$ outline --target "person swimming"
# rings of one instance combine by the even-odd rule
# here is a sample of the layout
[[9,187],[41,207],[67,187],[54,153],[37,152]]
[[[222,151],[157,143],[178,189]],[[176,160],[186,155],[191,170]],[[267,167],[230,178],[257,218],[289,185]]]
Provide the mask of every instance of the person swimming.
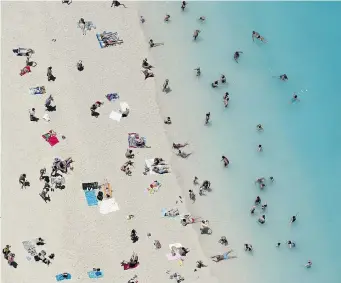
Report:
[[287,81],[288,80],[288,76],[285,74],[283,74],[279,76],[279,79],[283,81]]
[[234,59],[238,64],[238,62],[240,55],[240,54],[244,53],[241,51],[236,51],[234,54]]
[[200,30],[195,30],[193,34],[193,39],[196,40],[200,32]]
[[254,41],[255,38],[263,42],[264,43],[266,43],[267,42],[264,37],[259,34],[258,32],[254,31],[252,33],[252,40]]
[[211,256],[211,259],[216,262],[219,262],[223,260],[229,260],[227,259],[237,258],[237,256],[231,256],[230,253],[234,250],[231,250],[221,255],[219,255]]
[[312,261],[310,260],[308,260],[307,264],[305,264],[306,269],[307,268],[311,268],[312,264]]
[[299,102],[300,101],[297,94],[295,93],[294,93],[292,98],[291,101],[292,103],[297,102]]

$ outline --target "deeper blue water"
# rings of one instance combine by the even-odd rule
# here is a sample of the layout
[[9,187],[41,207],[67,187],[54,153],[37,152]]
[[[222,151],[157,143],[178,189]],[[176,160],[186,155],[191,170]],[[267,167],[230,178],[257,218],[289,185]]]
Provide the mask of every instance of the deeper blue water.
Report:
[[[239,258],[231,261],[210,265],[223,282],[254,283],[287,282],[314,283],[323,282],[334,283],[341,282],[340,259],[341,220],[339,204],[341,197],[341,152],[340,148],[341,134],[340,122],[341,88],[340,79],[341,3],[333,2],[189,2],[186,12],[181,12],[180,2],[164,2],[150,3],[142,2],[140,11],[147,21],[143,28],[147,37],[166,44],[149,51],[154,61],[157,82],[160,86],[165,78],[169,79],[172,90],[169,94],[157,93],[163,115],[172,116],[173,124],[168,133],[175,142],[190,141],[194,153],[187,161],[176,161],[181,169],[179,180],[186,190],[190,188],[193,176],[211,180],[213,191],[206,197],[199,197],[196,203],[190,206],[194,212],[211,221],[214,233],[210,237],[198,236],[207,255],[212,255],[225,250],[216,243],[221,235],[226,235],[232,248],[237,252]],[[250,216],[249,211],[257,194],[268,204],[267,223],[262,226],[256,222],[257,216]],[[274,176],[275,182],[262,191],[254,185],[255,178]],[[221,73],[226,75],[229,84],[215,89],[210,88],[211,81],[218,79]],[[252,43],[251,30],[257,31],[268,40],[267,44]],[[230,92],[230,106],[225,110],[222,98],[225,91]],[[224,153],[232,162],[227,170],[219,162]],[[245,242],[251,243],[255,250],[252,256],[242,250]],[[212,122],[211,126],[204,126],[205,113],[211,111]],[[243,51],[239,64],[234,62],[233,53],[237,50]],[[289,76],[289,82],[283,82],[272,77],[285,73]],[[298,246],[294,249],[287,249],[285,240],[294,240]],[[194,29],[201,29],[198,42],[193,42],[192,36]],[[298,212],[298,220],[292,227],[288,224],[290,217]],[[298,93],[301,102],[291,103],[292,92]],[[313,261],[313,268],[307,270],[303,266],[309,258]],[[266,130],[259,134],[254,127],[260,122]],[[200,66],[202,70],[202,76],[197,78],[193,69]],[[171,14],[171,21],[165,24],[162,19],[166,13]],[[206,23],[200,23],[196,20],[203,15],[207,18]],[[257,144],[263,144],[264,152],[257,152]],[[282,245],[279,249],[274,246],[280,240]]]

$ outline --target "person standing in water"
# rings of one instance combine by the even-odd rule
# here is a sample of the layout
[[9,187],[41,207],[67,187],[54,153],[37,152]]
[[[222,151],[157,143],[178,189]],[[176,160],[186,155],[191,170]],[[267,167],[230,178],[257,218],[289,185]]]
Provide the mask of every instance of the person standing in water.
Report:
[[210,118],[210,112],[206,113],[205,125],[207,125],[210,121],[209,122]]
[[298,102],[300,101],[297,94],[295,93],[294,92],[292,99],[291,98],[291,103]]
[[238,64],[238,62],[240,55],[240,54],[244,53],[241,51],[236,51],[234,54],[234,59]]
[[261,124],[258,124],[257,127],[258,132],[259,131],[263,131],[264,130]]
[[196,71],[196,75],[198,78],[201,74],[201,70],[199,66],[198,68],[193,69]]
[[222,74],[221,77],[221,83],[224,84],[226,83],[226,78],[224,74]]
[[223,98],[225,109],[228,105],[228,104],[230,97],[229,99],[229,94],[230,93],[226,92]]
[[193,35],[193,39],[196,40],[200,32],[200,30],[195,30]]
[[307,264],[305,264],[306,269],[307,268],[311,268],[312,264],[312,261],[310,260],[308,260]]
[[142,24],[145,23],[146,20],[145,19],[143,16],[140,16],[140,21]]
[[199,19],[199,21],[204,22],[206,20],[205,16],[200,16]]
[[221,162],[222,160],[224,163],[224,167],[227,167],[229,164],[230,163],[228,159],[223,155],[222,158]]
[[168,92],[167,91],[169,88],[169,81],[170,80],[166,79],[163,85],[162,91],[164,92]]
[[186,1],[182,1],[182,3],[181,7],[182,11],[184,11],[187,4]]
[[277,77],[278,78],[283,81],[287,81],[288,80],[288,76],[285,74],[283,74]]
[[289,224],[291,224],[297,220],[297,216],[299,214],[297,214],[293,216],[292,216],[290,220]]
[[258,147],[258,152],[262,152],[263,150],[263,148],[261,144],[259,144]]

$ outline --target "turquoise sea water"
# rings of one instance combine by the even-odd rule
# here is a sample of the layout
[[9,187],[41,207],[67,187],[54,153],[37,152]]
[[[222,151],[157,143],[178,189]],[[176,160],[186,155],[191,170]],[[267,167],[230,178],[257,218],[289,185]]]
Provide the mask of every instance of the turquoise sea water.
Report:
[[[239,258],[231,261],[210,265],[223,282],[253,283],[288,282],[312,283],[323,282],[333,283],[341,282],[340,261],[341,218],[338,205],[341,199],[340,150],[341,134],[340,121],[341,88],[339,74],[341,59],[339,48],[341,41],[341,3],[299,2],[268,3],[264,2],[190,2],[184,13],[180,10],[180,2],[166,2],[150,3],[142,2],[140,12],[147,20],[143,28],[147,37],[166,44],[150,51],[149,58],[154,61],[157,82],[160,86],[165,78],[169,79],[172,90],[169,94],[157,93],[163,116],[172,116],[173,124],[169,129],[170,138],[177,142],[190,141],[194,154],[186,161],[175,161],[179,170],[179,181],[186,191],[191,188],[193,176],[211,180],[213,191],[206,197],[199,197],[196,203],[190,206],[195,213],[211,221],[214,233],[210,236],[199,236],[205,253],[210,256],[225,250],[216,242],[221,235],[226,235],[232,248],[237,252]],[[256,221],[257,216],[250,216],[249,211],[257,194],[268,204],[267,223],[261,227]],[[275,182],[262,191],[253,182],[260,176],[274,176]],[[211,82],[219,78],[221,74],[226,74],[229,85],[215,89],[210,88]],[[257,31],[268,40],[267,44],[252,43],[251,30]],[[251,243],[255,250],[253,256],[242,251],[245,242]],[[225,110],[222,97],[225,91],[230,92],[230,106]],[[224,153],[231,161],[228,169],[223,168],[220,159]],[[204,127],[205,113],[211,111],[212,125]],[[289,250],[285,245],[285,240],[295,240],[297,248]],[[234,62],[233,53],[237,50],[243,51],[239,64]],[[285,73],[289,76],[289,82],[283,82],[272,77]],[[192,36],[194,29],[201,29],[198,41],[193,43]],[[297,221],[292,227],[288,224],[290,217],[299,212]],[[296,90],[301,102],[292,104],[291,98]],[[307,270],[303,266],[309,258],[313,261],[313,268]],[[255,128],[258,123],[262,123],[265,129],[264,133],[258,133]],[[197,78],[193,69],[200,66],[202,70],[202,76]],[[166,13],[171,14],[171,21],[165,24],[162,19]],[[263,145],[264,153],[257,152],[258,143]],[[208,19],[201,24],[197,19],[203,15]],[[279,249],[274,246],[280,240],[282,245]]]

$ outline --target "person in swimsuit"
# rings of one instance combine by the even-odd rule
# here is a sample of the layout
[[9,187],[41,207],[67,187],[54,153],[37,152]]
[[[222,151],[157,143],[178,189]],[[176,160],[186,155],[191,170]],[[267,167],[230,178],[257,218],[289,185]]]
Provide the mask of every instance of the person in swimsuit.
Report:
[[210,112],[209,112],[207,113],[206,114],[205,124],[206,126],[209,122],[210,118]]
[[224,167],[227,167],[229,164],[229,160],[224,156],[222,156],[222,160],[220,160],[224,162]]
[[164,19],[165,22],[169,22],[170,19],[170,15],[168,14],[167,13]]
[[221,77],[221,83],[225,84],[226,82],[226,78],[224,74],[222,74]]
[[244,53],[241,51],[236,51],[234,54],[234,59],[238,64],[238,62],[240,55],[240,54]]
[[195,30],[193,35],[193,39],[196,40],[200,32],[200,30]]
[[295,93],[294,92],[292,99],[291,98],[291,103],[298,102],[300,101],[297,94]]
[[182,3],[181,7],[182,11],[184,11],[187,4],[186,1],[182,1]]
[[201,70],[199,66],[198,68],[193,69],[196,71],[196,75],[198,78],[201,74]]
[[265,38],[258,33],[259,32],[253,31],[252,34],[252,39],[254,42],[254,38],[255,38],[263,42],[263,43],[267,43],[266,42]]
[[223,260],[227,260],[229,259],[236,258],[238,257],[234,255],[230,255],[230,253],[234,250],[231,250],[221,255],[219,255],[211,256],[211,259],[215,262],[219,262]]
[[279,76],[279,79],[283,81],[287,81],[288,80],[288,76],[285,74],[283,74]]
[[212,88],[217,88],[218,86],[218,81],[215,81],[211,84]]
[[312,261],[310,260],[308,260],[307,264],[305,264],[306,269],[307,268],[311,268],[312,264]]

